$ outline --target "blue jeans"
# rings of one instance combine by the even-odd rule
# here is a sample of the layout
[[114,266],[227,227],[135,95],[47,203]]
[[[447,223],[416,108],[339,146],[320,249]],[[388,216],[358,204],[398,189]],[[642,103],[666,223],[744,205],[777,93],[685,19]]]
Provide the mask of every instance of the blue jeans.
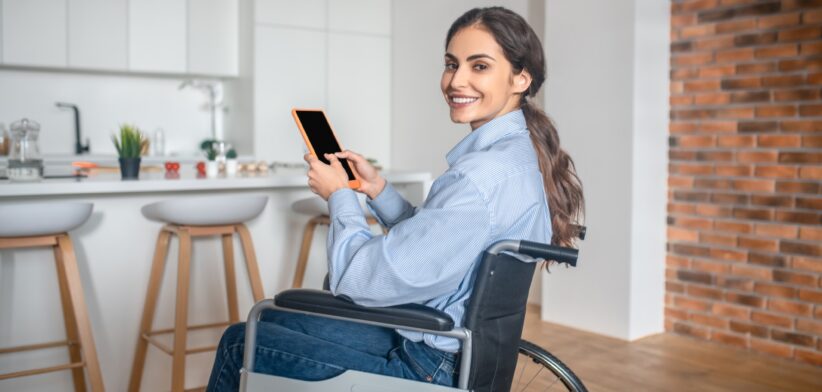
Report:
[[[434,349],[422,342],[413,342],[403,337],[392,329],[281,311],[265,311],[258,325],[255,372],[311,381],[333,378],[348,369],[451,386],[455,386],[457,380],[454,354]],[[218,348],[207,391],[235,391],[239,389],[240,371],[243,360],[245,325],[241,323],[230,326],[223,335]]]

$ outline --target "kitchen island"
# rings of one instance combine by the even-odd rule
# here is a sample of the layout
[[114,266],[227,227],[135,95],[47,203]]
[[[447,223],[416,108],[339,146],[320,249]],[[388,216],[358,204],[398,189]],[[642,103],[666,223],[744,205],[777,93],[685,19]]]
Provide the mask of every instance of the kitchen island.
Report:
[[[294,213],[289,208],[294,201],[315,195],[308,190],[305,169],[287,169],[229,177],[199,178],[190,167],[184,167],[178,179],[161,172],[141,173],[140,180],[120,181],[119,174],[104,173],[84,178],[49,179],[30,183],[14,183],[0,179],[0,203],[77,201],[94,202],[94,210],[88,222],[70,233],[74,242],[84,291],[107,391],[123,391],[127,388],[156,237],[163,224],[148,220],[139,212],[142,206],[159,200],[182,199],[207,195],[266,195],[269,201],[261,215],[247,223],[253,239],[266,298],[290,286],[304,225],[310,217]],[[0,348],[65,339],[52,251],[44,247],[0,252]],[[195,239],[193,246],[189,316],[189,324],[205,324],[227,320],[227,309],[220,240],[216,238]],[[65,347],[0,356],[0,368],[4,372],[66,363],[68,358]],[[176,279],[177,240],[172,240],[154,325],[156,330],[173,326],[174,286]],[[64,371],[36,376],[0,381],[0,390],[32,390],[71,391],[71,372]],[[169,390],[171,357],[155,348],[149,348],[142,390]],[[429,173],[385,172],[385,177],[414,204],[419,204],[427,194],[431,178]],[[326,268],[325,246],[327,229],[319,228],[315,234],[305,280],[305,287],[320,287]],[[215,354],[207,352],[188,356],[186,388],[204,386]],[[253,302],[239,242],[234,245],[241,315],[247,313]],[[188,347],[214,346],[221,330],[196,330],[189,334]],[[170,346],[171,334],[159,337]]]

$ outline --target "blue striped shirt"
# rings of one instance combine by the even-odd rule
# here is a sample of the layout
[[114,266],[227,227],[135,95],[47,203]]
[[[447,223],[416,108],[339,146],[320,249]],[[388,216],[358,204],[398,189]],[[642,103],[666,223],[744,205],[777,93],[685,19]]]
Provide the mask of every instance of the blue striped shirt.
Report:
[[[447,154],[448,170],[434,181],[423,206],[415,208],[389,184],[375,199],[368,201],[368,205],[381,224],[391,229],[387,235],[374,235],[370,230],[354,191],[347,189],[336,190],[329,198],[331,222],[328,238],[329,276],[332,294],[345,294],[358,304],[369,306],[388,306],[406,303],[420,303],[443,311],[451,316],[457,327],[463,324],[465,304],[473,288],[473,273],[484,249],[500,239],[524,239],[547,243],[551,238],[550,217],[535,150],[531,142],[523,113],[518,110],[494,119],[471,132]],[[424,340],[428,345],[444,351],[455,352],[459,350],[459,340],[399,329],[400,334],[414,341]]]

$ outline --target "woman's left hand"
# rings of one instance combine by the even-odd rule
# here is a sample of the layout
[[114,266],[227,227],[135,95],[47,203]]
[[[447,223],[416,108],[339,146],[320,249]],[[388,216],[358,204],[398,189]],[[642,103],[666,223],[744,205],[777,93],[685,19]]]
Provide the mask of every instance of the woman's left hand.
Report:
[[316,157],[310,154],[305,154],[304,159],[309,164],[308,183],[310,190],[320,196],[327,201],[331,194],[340,189],[348,187],[348,176],[337,157],[332,154],[325,154],[325,157],[331,164],[326,164]]

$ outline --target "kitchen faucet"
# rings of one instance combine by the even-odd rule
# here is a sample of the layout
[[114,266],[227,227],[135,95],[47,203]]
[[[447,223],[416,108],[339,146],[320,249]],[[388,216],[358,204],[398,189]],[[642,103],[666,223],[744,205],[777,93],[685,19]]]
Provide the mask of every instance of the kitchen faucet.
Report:
[[181,90],[187,87],[190,87],[206,91],[209,98],[209,102],[208,107],[210,111],[211,121],[211,134],[213,139],[219,142],[223,142],[224,137],[223,130],[223,86],[221,82],[217,80],[209,80],[194,79],[187,80],[180,84],[179,89]]
[[80,116],[79,109],[76,105],[69,103],[60,102],[56,102],[56,106],[62,109],[72,109],[74,113],[75,127],[75,154],[80,155],[84,153],[90,152],[90,141],[87,137],[85,146],[81,142],[81,137]]

